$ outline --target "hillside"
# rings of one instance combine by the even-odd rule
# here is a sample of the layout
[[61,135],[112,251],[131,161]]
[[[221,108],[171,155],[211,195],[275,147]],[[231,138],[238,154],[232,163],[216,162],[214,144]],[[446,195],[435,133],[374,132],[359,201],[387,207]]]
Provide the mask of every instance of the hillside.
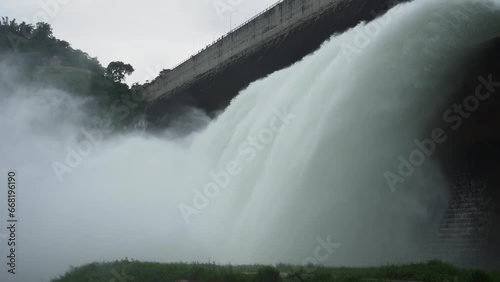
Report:
[[122,281],[156,282],[165,281],[226,281],[230,282],[243,281],[260,281],[264,282],[285,281],[348,281],[352,282],[359,281],[386,281],[390,280],[407,281],[422,281],[437,282],[442,281],[465,282],[475,282],[500,281],[500,274],[456,268],[438,261],[431,261],[424,263],[395,266],[389,266],[366,268],[333,268],[309,265],[304,267],[283,264],[279,264],[274,267],[259,265],[244,266],[218,265],[214,263],[172,263],[168,264],[132,261],[127,259],[108,263],[93,263],[79,267],[72,267],[67,273],[51,282],[86,282],[91,281],[95,282]]
[[130,87],[113,77],[107,68],[103,67],[97,59],[80,50],[72,48],[71,44],[54,36],[50,25],[46,23],[39,23],[35,25],[19,23],[4,16],[0,22],[0,61],[10,69],[18,71],[22,74],[23,84],[35,84],[43,87],[59,89],[72,94],[89,98],[88,110],[92,116],[99,117],[113,115],[113,122],[120,128],[129,127],[139,119],[143,111],[144,104],[141,100],[138,107],[130,108],[130,113],[124,114],[119,114],[117,101],[121,102],[127,99],[132,99],[134,91]]

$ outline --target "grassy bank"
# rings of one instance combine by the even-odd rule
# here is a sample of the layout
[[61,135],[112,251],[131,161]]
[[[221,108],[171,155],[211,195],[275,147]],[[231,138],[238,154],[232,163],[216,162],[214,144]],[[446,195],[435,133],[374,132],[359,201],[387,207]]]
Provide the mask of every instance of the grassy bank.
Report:
[[241,266],[221,265],[210,263],[172,263],[168,264],[122,260],[108,263],[93,263],[79,267],[72,267],[67,273],[60,277],[52,280],[52,282],[107,282],[116,281],[123,282],[127,281],[146,282],[181,281],[219,281],[223,282],[252,281],[264,282],[285,281],[348,281],[352,282],[361,281],[401,280],[408,281],[422,281],[477,282],[500,281],[500,273],[487,272],[474,270],[460,269],[438,261],[432,261],[425,263],[365,268],[346,268],[314,267],[316,266],[303,267],[284,264],[279,264],[273,267],[260,265]]

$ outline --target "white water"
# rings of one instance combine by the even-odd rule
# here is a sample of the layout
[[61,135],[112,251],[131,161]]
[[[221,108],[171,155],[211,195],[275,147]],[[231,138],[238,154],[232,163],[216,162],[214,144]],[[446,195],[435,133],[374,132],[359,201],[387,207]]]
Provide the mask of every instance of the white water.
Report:
[[[19,181],[19,274],[15,277],[21,281],[46,280],[74,265],[96,261],[128,258],[159,261],[214,261],[222,263],[301,263],[308,257],[313,257],[318,238],[330,237],[337,247],[322,263],[329,265],[372,265],[413,261],[427,258],[421,243],[446,202],[446,182],[434,160],[430,159],[392,193],[383,175],[386,171],[397,171],[399,155],[407,156],[415,147],[413,140],[429,138],[432,119],[446,103],[463,66],[457,58],[460,50],[500,34],[500,27],[494,2],[465,0],[419,0],[397,7],[381,19],[334,37],[318,51],[293,66],[254,83],[241,93],[221,115],[202,130],[183,139],[158,138],[134,135],[115,137],[101,144],[71,173],[65,175],[61,184],[52,169],[53,162],[64,162],[66,145],[76,146],[73,137],[80,129],[77,114],[80,101],[60,92],[17,86],[12,74],[3,70],[0,129],[2,133],[0,170],[16,169]],[[238,161],[241,172],[230,178],[230,184],[186,225],[179,204],[193,205],[194,189],[201,189],[212,181],[209,174],[224,171],[231,161]],[[285,110],[294,117],[258,151],[246,143],[248,136],[257,136],[269,128],[276,112]],[[355,46],[355,36],[376,25],[381,27],[380,33],[368,38],[368,44],[348,57],[341,46]]]

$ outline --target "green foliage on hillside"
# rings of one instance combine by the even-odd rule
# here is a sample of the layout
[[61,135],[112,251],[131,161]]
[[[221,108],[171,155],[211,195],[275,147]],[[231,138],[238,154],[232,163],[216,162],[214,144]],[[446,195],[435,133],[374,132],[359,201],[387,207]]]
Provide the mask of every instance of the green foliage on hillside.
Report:
[[127,75],[129,75],[135,71],[133,67],[129,64],[126,64],[122,62],[111,62],[106,69],[106,75],[113,78],[113,80],[117,82],[121,82],[125,77]]
[[93,263],[79,267],[73,267],[63,276],[51,281],[54,282],[101,282],[120,281],[154,282],[163,281],[175,281],[179,279],[187,279],[196,281],[251,282],[253,277],[248,275],[234,272],[231,266],[220,266],[213,264],[200,264],[196,263],[190,264],[183,263],[167,264],[148,262],[140,262],[123,260],[110,263]]
[[273,267],[269,266],[267,266],[260,268],[257,272],[255,282],[280,282],[281,280],[280,271],[277,269]]
[[123,260],[110,263],[93,263],[79,267],[72,267],[67,273],[60,277],[52,280],[52,282],[99,282],[120,281],[155,282],[180,281],[206,281],[235,282],[242,281],[254,282],[267,281],[271,282],[302,281],[315,282],[334,281],[339,282],[370,281],[368,282],[395,280],[402,281],[454,282],[500,282],[500,274],[474,270],[460,269],[438,261],[432,261],[424,263],[403,265],[390,265],[381,267],[359,268],[352,268],[342,267],[338,268],[317,266],[305,267],[283,264],[279,264],[275,267],[258,265],[241,266],[223,265],[217,265],[213,263],[157,263]]
[[95,118],[110,118],[117,129],[132,125],[141,117],[145,103],[122,81],[125,76],[133,72],[133,66],[119,62],[112,62],[110,66],[118,66],[113,69],[107,69],[102,66],[97,59],[80,50],[73,49],[69,43],[54,37],[51,26],[46,23],[38,23],[34,25],[24,23],[18,23],[3,16],[0,25],[0,60],[14,68],[21,69],[27,83],[33,83],[62,90],[75,95],[91,98],[92,104],[89,109]]

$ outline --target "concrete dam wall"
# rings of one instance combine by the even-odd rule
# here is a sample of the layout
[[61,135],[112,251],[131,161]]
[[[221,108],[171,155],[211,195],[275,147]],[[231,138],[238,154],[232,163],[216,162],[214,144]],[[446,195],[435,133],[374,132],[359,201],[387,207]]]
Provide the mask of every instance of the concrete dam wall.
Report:
[[[370,21],[400,1],[340,0],[285,0],[265,11],[166,74],[139,88],[148,101],[146,116],[152,126],[164,127],[188,106],[198,107],[210,113],[224,108],[238,93],[252,82],[273,72],[291,65],[314,51],[333,34],[355,26],[362,21]],[[460,132],[453,136],[446,147],[437,155],[449,184],[450,198],[433,233],[427,237],[430,256],[466,266],[488,267],[494,269],[500,264],[500,183],[500,134],[497,129],[500,124],[500,99],[496,95],[468,121]],[[454,98],[459,103],[476,90],[478,74],[485,76],[492,74],[496,82],[500,77],[500,57],[497,51],[500,47],[500,38],[485,44],[477,53],[471,54],[471,61],[467,65],[470,72],[463,81],[461,91]]]
[[193,83],[199,76],[222,67],[241,57],[249,55],[254,49],[264,45],[272,41],[276,38],[282,36],[298,27],[305,21],[321,17],[323,13],[334,8],[341,1],[335,0],[320,1],[312,0],[307,1],[297,0],[282,2],[262,13],[253,19],[217,41],[206,49],[182,63],[167,75],[156,79],[152,84],[147,87],[146,96],[150,102],[164,95],[168,96],[176,94],[175,90],[187,83]]
[[384,13],[391,7],[405,0],[382,0],[378,1],[358,0],[285,0],[271,7],[223,37],[210,46],[179,65],[166,74],[157,78],[152,82],[141,86],[139,90],[149,103],[146,113],[149,123],[163,128],[171,118],[175,116],[180,106],[187,105],[203,109],[210,113],[225,107],[234,96],[252,82],[273,72],[291,65],[317,49],[327,39],[336,32],[342,32],[356,25],[362,21],[368,21]]

